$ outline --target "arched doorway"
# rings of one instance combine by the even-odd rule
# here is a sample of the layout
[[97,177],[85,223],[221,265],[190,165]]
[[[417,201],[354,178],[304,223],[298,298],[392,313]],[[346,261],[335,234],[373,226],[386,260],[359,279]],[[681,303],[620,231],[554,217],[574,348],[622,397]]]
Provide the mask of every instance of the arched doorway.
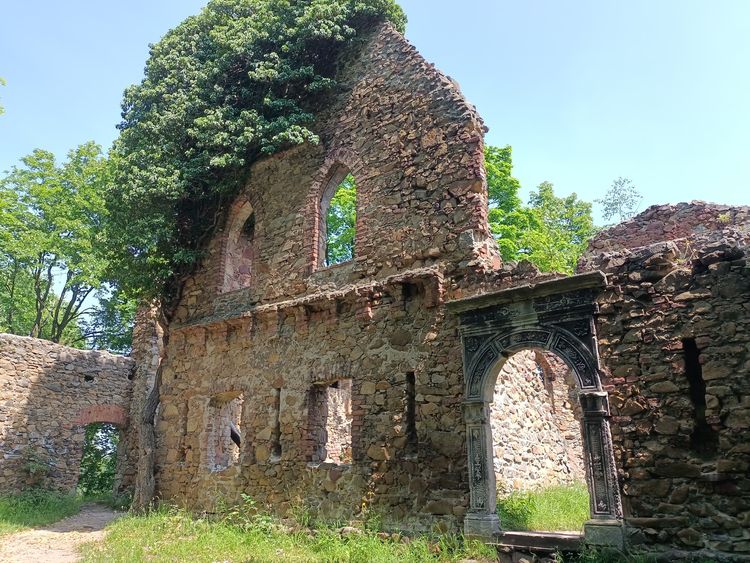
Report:
[[85,495],[94,496],[119,493],[124,484],[124,480],[132,474],[134,467],[130,458],[126,435],[128,418],[124,408],[114,404],[101,404],[87,407],[78,412],[71,425],[74,430],[76,444],[73,455],[73,463],[69,463],[69,472],[77,472],[77,490]]
[[548,351],[560,358],[570,369],[578,389],[586,480],[589,488],[591,520],[585,526],[586,540],[597,545],[622,545],[622,510],[609,425],[609,410],[607,393],[603,390],[600,377],[594,327],[595,295],[604,282],[603,275],[597,272],[513,289],[450,303],[450,308],[459,315],[465,380],[463,410],[466,427],[470,499],[470,506],[463,525],[468,535],[496,538],[503,528],[496,511],[496,480],[493,465],[493,444],[490,414],[499,367],[514,353],[530,349]]
[[501,360],[492,370],[496,375],[493,398],[490,404],[490,423],[493,447],[493,468],[496,482],[498,513],[503,530],[576,533],[581,531],[585,522],[590,518],[589,497],[585,474],[578,389],[571,369],[553,353],[537,349],[525,349]]

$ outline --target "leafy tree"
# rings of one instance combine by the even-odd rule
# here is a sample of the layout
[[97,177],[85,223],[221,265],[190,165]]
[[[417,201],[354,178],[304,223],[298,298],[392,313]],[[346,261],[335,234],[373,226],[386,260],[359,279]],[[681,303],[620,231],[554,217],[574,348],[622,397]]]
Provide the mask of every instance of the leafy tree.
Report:
[[331,201],[326,215],[326,231],[327,235],[326,248],[326,265],[338,264],[353,259],[354,253],[356,218],[356,184],[353,175],[349,174],[340,184]]
[[[0,86],[2,86],[6,85],[6,81],[1,77],[0,78]],[[0,105],[0,115],[1,115],[6,112],[5,111],[4,106]]]
[[120,137],[113,148],[118,175],[107,197],[112,220],[110,234],[114,276],[137,295],[155,296],[176,288],[178,279],[195,264],[222,211],[244,184],[249,165],[260,156],[319,139],[310,128],[318,108],[335,86],[336,63],[342,50],[380,21],[389,20],[403,30],[405,16],[394,0],[212,0],[200,14],[186,19],[151,48],[142,83],[125,90]]
[[137,304],[136,300],[128,297],[119,287],[102,287],[96,291],[97,307],[82,323],[84,336],[90,348],[107,350],[114,353],[128,354],[132,347],[132,331],[135,319]]
[[117,448],[120,438],[120,433],[117,427],[111,424],[103,423],[93,423],[86,426],[85,433],[84,449],[81,461],[78,488],[81,493],[86,496],[112,493],[116,474],[117,460]]
[[485,149],[485,166],[487,177],[489,208],[488,218],[491,230],[497,241],[502,258],[507,261],[518,260],[522,249],[522,241],[523,233],[530,229],[533,218],[529,210],[523,207],[521,200],[518,195],[520,188],[520,183],[512,174],[512,150],[509,145],[501,148],[487,145]]
[[527,259],[543,271],[556,271],[572,273],[578,259],[585,249],[589,238],[595,233],[590,204],[579,200],[575,194],[564,198],[555,196],[552,184],[544,181],[531,195],[528,206],[524,206],[518,196],[520,182],[512,176],[512,152],[510,146],[500,147],[486,146],[485,151],[485,166],[487,174],[490,227],[497,241],[503,259],[507,261]]
[[557,197],[554,193],[553,184],[543,181],[530,195],[529,204],[531,215],[530,228],[524,232],[521,238],[522,249],[519,253],[535,264],[543,271],[553,271],[572,273],[579,258],[585,250],[589,240],[596,232],[593,222],[591,204],[578,199],[575,193],[565,197]]
[[105,214],[103,197],[104,187],[110,180],[109,163],[95,143],[87,143],[69,152],[67,161],[61,166],[57,165],[53,154],[39,149],[22,159],[23,166],[13,168],[0,182],[0,264],[3,272],[0,276],[0,292],[1,322],[3,330],[70,344],[82,338],[76,322],[83,313],[85,300],[101,282],[105,263],[99,248],[101,230]]
[[618,177],[613,183],[603,198],[594,201],[602,206],[602,215],[607,222],[616,217],[618,222],[621,222],[631,217],[635,214],[642,199],[642,196],[629,178]]

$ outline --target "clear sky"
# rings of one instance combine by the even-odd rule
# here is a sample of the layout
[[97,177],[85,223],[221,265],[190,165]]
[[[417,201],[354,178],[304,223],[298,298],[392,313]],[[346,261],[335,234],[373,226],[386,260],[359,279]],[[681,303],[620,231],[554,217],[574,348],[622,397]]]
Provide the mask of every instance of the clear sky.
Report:
[[[750,0],[401,0],[409,20],[407,35],[425,57],[459,82],[467,98],[476,105],[489,128],[488,143],[513,146],[515,172],[526,192],[545,179],[554,183],[559,194],[574,192],[589,201],[602,196],[616,176],[628,176],[645,196],[643,205],[696,199],[750,205]],[[126,3],[97,0],[26,0],[4,3],[0,23],[0,75],[8,81],[0,96],[7,113],[0,118],[0,170],[6,170],[36,147],[49,149],[61,157],[72,147],[91,139],[108,148],[115,137],[123,88],[140,80],[149,45],[187,16],[199,11],[205,0],[130,0]]]

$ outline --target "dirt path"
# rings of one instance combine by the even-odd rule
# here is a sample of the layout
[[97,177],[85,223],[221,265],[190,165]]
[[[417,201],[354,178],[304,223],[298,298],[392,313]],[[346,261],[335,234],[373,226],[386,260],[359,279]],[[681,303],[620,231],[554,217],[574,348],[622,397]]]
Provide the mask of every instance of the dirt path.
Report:
[[78,514],[67,518],[47,527],[16,533],[0,539],[0,561],[4,563],[71,563],[79,560],[78,548],[80,544],[102,539],[105,525],[121,514],[107,507],[96,504],[85,504]]

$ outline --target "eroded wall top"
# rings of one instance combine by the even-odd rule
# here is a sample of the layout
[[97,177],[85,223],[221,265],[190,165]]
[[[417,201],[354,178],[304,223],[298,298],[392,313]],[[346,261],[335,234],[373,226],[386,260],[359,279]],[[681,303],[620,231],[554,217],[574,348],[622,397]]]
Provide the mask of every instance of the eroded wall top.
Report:
[[[342,60],[337,93],[318,118],[315,129],[322,141],[318,145],[305,144],[253,164],[247,188],[228,211],[225,225],[208,247],[207,258],[198,274],[186,282],[177,320],[183,322],[222,313],[238,313],[250,306],[312,293],[364,279],[376,279],[446,261],[454,262],[497,254],[487,223],[487,199],[483,157],[484,127],[474,107],[465,100],[456,84],[433,67],[392,26],[384,25]],[[321,264],[321,222],[325,222],[325,210],[321,204],[332,181],[343,169],[352,172],[357,184],[357,217],[354,260],[330,268]],[[246,244],[236,244],[242,225],[252,215],[252,231]],[[243,281],[244,289],[227,280],[227,273]]]

